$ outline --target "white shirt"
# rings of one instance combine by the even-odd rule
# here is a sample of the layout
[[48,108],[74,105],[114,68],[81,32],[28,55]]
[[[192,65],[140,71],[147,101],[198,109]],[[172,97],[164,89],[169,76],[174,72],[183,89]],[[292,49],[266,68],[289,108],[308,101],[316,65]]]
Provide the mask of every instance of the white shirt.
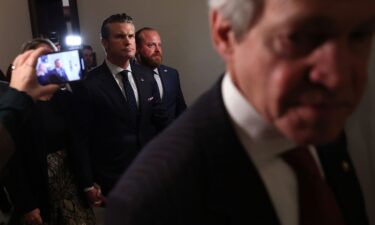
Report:
[[[222,90],[224,103],[225,107],[228,112],[233,124],[238,137],[245,148],[249,156],[254,163],[264,183],[269,194],[274,207],[282,225],[298,225],[298,198],[297,194],[298,190],[296,177],[293,171],[285,161],[281,158],[280,154],[297,145],[284,137],[262,117],[258,113],[242,95],[234,84],[228,72],[226,73],[222,83]],[[314,146],[308,146],[319,168],[323,172],[317,156]]]
[[136,99],[137,106],[139,106],[139,99],[137,87],[135,83],[134,79],[132,75],[132,72],[130,64],[125,69],[113,64],[106,59],[105,61],[110,71],[118,85],[124,97],[126,98],[126,96],[123,84],[123,76],[119,73],[125,70],[129,71],[128,72],[128,78]]
[[154,74],[154,78],[157,84],[159,91],[160,95],[160,99],[162,99],[163,95],[163,89],[162,82],[160,76],[160,75],[157,68],[156,68],[153,70]]

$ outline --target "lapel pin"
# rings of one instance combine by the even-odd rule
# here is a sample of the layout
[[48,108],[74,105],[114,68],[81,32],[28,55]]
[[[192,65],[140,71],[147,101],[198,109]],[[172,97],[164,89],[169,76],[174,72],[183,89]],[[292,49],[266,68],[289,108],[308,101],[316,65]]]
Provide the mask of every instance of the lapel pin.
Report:
[[349,162],[348,162],[345,160],[344,159],[341,163],[342,170],[345,172],[348,172],[349,171],[351,166],[350,166]]
[[143,78],[139,79],[142,81],[140,82],[144,82],[144,79]]
[[164,69],[164,72],[168,72],[168,70],[166,69]]
[[154,97],[152,96],[147,99],[148,101],[152,101]]

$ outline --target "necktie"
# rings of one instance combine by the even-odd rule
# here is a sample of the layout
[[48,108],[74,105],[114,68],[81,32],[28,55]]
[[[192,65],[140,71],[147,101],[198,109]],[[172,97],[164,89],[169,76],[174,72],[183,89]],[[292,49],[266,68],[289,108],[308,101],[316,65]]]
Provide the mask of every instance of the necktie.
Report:
[[163,91],[161,79],[159,74],[154,71],[154,78],[156,82],[158,87],[157,90],[160,97],[161,100],[163,96]]
[[128,107],[129,111],[129,115],[131,116],[132,120],[136,121],[137,119],[137,113],[138,111],[135,97],[134,93],[133,88],[132,88],[128,78],[128,72],[126,69],[119,73],[122,75],[123,79],[124,90],[125,92]]
[[345,225],[344,219],[338,205],[333,192],[331,188],[328,184],[322,177],[316,164],[311,154],[307,148],[299,147],[291,150],[283,154],[283,158],[291,167],[295,172],[298,183],[299,214],[299,225]]

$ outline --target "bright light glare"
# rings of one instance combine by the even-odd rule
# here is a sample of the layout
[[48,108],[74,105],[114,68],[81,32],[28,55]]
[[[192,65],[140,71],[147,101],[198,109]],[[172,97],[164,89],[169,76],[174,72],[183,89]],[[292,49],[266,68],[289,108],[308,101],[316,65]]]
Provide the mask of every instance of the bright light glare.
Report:
[[82,40],[80,36],[76,35],[68,35],[67,37],[66,35],[65,42],[67,46],[78,46],[82,44]]

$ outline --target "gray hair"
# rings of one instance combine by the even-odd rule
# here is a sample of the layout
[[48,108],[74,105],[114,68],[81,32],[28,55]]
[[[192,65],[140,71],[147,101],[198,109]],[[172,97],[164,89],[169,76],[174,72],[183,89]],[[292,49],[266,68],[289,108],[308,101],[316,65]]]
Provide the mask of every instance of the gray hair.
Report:
[[257,17],[260,12],[260,8],[263,0],[209,0],[209,6],[212,11],[214,9],[220,11],[224,17],[232,24],[235,35],[237,40],[241,39],[242,37],[255,21]]

